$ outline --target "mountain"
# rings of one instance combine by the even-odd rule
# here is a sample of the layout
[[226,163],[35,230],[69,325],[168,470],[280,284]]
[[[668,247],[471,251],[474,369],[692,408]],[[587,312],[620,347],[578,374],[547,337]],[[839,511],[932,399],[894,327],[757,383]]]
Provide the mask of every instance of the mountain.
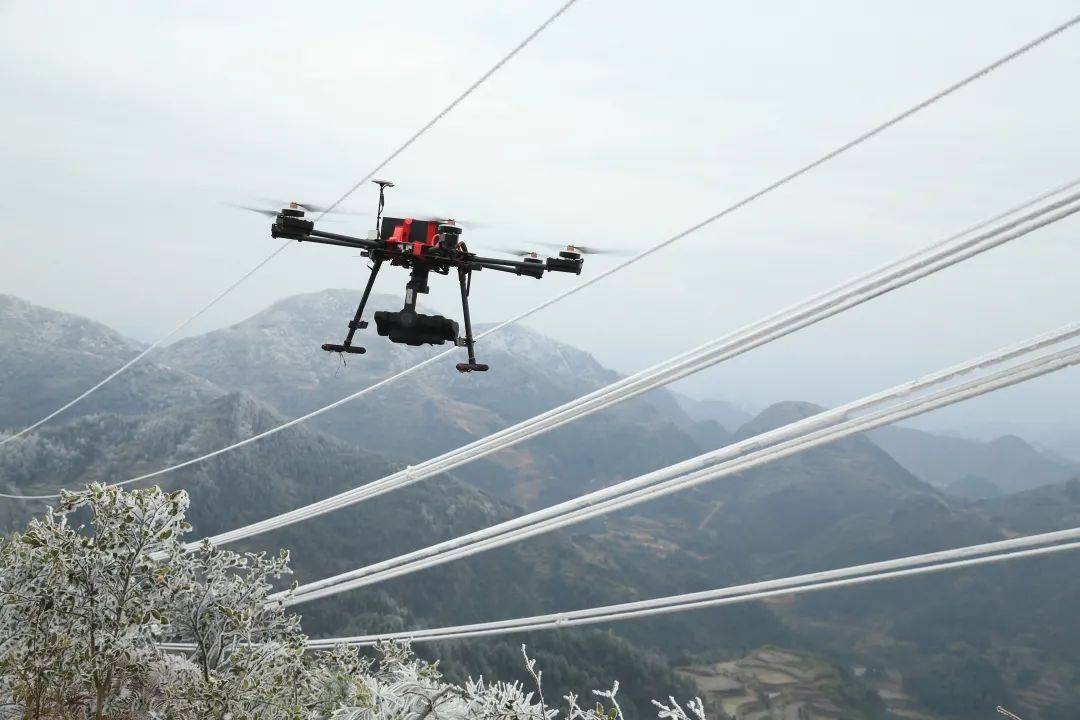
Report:
[[961,479],[950,482],[943,487],[943,491],[949,495],[970,500],[980,500],[1007,494],[998,486],[987,479],[968,474]]
[[1059,422],[1022,420],[1018,421],[998,420],[989,420],[984,422],[974,422],[960,430],[952,430],[945,434],[985,440],[993,439],[1005,435],[1017,435],[1026,439],[1036,447],[1050,456],[1080,464],[1080,424],[1073,422]]
[[[455,359],[449,358],[313,420],[311,425],[350,443],[372,448],[404,464],[422,461],[607,385],[618,377],[586,353],[523,328],[510,327],[483,339],[478,349],[492,370],[483,374],[462,375],[454,369]],[[443,348],[412,348],[365,336],[368,352],[343,366],[340,358],[320,350],[321,343],[340,336],[344,322],[354,312],[360,293],[343,289],[290,297],[236,325],[176,343],[156,357],[159,363],[252,395],[290,418],[332,402],[406,369]],[[700,452],[704,448],[695,438],[697,424],[686,417],[670,394],[662,389],[501,452],[462,470],[462,477],[503,498],[530,507],[545,505]],[[373,310],[400,306],[399,298],[375,294],[369,302]],[[599,443],[606,445],[605,463],[594,460]]]
[[[99,381],[140,352],[141,346],[99,323],[80,317],[44,308],[14,297],[0,294],[0,428],[19,429],[55,410]],[[207,400],[223,392],[205,379],[178,369],[163,368],[152,363],[140,363],[67,412],[63,418],[104,411],[134,414]]]
[[988,442],[938,435],[906,427],[892,426],[872,431],[869,436],[900,463],[923,480],[939,488],[953,487],[953,492],[963,497],[985,497],[995,492],[1005,494],[1031,489],[1043,485],[1061,483],[1080,475],[1080,465],[1043,453],[1015,435],[1007,435]]
[[[530,541],[302,607],[305,629],[314,635],[347,634],[500,618],[694,591],[1080,524],[1080,484],[1070,482],[976,502],[950,496],[922,479],[867,437],[854,437]],[[770,644],[829,665],[829,681],[806,691],[840,693],[870,717],[885,717],[868,692],[901,693],[922,717],[982,718],[999,702],[1012,701],[1027,720],[1065,720],[1080,697],[1080,631],[1074,613],[1080,593],[1075,557],[1061,556],[764,603],[721,607],[605,626],[422,647],[453,675],[521,676],[518,645],[526,641],[556,683],[552,691],[603,686],[616,676],[637,693],[626,701],[632,717],[642,716],[647,696],[686,695],[694,673],[676,675],[675,667],[708,668],[762,655],[756,650]],[[239,324],[165,348],[144,367],[162,386],[108,412],[82,410],[0,449],[0,485],[28,492],[96,480],[120,480],[223,446],[365,386],[431,352],[371,342],[371,352],[345,366],[316,348],[337,334],[357,294],[330,291],[287,299]],[[226,529],[359,485],[600,386],[617,377],[586,354],[525,330],[513,329],[485,340],[483,356],[494,368],[486,375],[461,376],[443,362],[319,418],[238,450],[160,478],[164,485],[189,489],[197,535]],[[301,581],[346,570],[485,526],[535,507],[702,452],[709,422],[691,418],[672,395],[662,391],[648,394],[451,473],[323,517],[253,539],[242,547],[263,551],[288,546]],[[772,406],[723,437],[739,439],[805,417],[820,408],[789,401]],[[26,347],[48,347],[44,331],[21,310],[0,317],[2,336]],[[21,367],[9,396],[31,396],[51,388],[45,370]],[[43,505],[2,503],[3,528],[16,527]],[[884,681],[850,682],[844,669],[856,666]],[[98,337],[120,344],[124,339],[90,323]],[[138,346],[117,346],[121,361]],[[81,377],[106,370],[103,359]],[[0,413],[0,425],[18,425]]]
[[724,400],[692,398],[684,394],[672,392],[683,411],[693,420],[701,422],[716,422],[729,432],[732,432],[753,418],[750,413],[733,403]]

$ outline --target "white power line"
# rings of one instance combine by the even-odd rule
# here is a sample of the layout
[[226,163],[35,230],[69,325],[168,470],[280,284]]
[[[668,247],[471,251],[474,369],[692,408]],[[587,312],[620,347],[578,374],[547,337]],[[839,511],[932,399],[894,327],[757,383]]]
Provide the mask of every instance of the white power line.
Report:
[[[847,567],[715,589],[573,611],[567,611],[492,622],[362,636],[312,639],[307,642],[308,649],[321,649],[343,644],[365,645],[384,640],[426,641],[558,628],[682,611],[720,605],[746,602],[834,587],[859,584],[1055,553],[1080,547],[1080,543],[1067,541],[1080,539],[1080,527],[1027,536]],[[194,649],[190,642],[161,643],[161,649],[187,651]]]
[[[483,84],[579,0],[567,0],[561,7],[445,107],[325,210],[318,215],[317,221],[334,209],[396,158]],[[228,287],[163,337],[159,339],[104,379],[61,407],[29,426],[8,437],[0,439],[0,446],[32,431],[68,409],[99,389],[138,362],[155,349],[176,335],[215,305],[279,254],[293,242],[289,239]],[[59,495],[30,496],[0,495],[0,497],[36,499],[52,499]]]
[[[290,606],[397,577],[529,538],[575,523],[763,465],[812,448],[1049,373],[1080,362],[1080,343],[1062,350],[1046,353],[1012,367],[864,416],[833,424],[855,411],[880,402],[877,398],[897,398],[909,393],[907,388],[920,389],[935,382],[915,381],[833,411],[826,411],[807,419],[764,433],[732,446],[719,449],[524,516],[387,561],[320,580],[271,596]],[[953,376],[969,372],[986,359],[940,374]],[[1075,325],[1066,329],[1069,337],[1075,337],[1079,332]],[[1036,339],[1031,348],[1048,344],[1044,339]],[[1009,348],[1005,353],[1014,357],[1023,351]]]
[[[477,336],[477,340],[526,318],[635,263],[661,249],[705,227],[785,185],[972,83],[1056,36],[1080,22],[1080,15],[1076,15],[1000,58],[865,132],[848,142],[688,228],[593,277],[578,284],[540,304],[513,317]],[[451,349],[442,352],[405,370],[323,407],[251,437],[220,449],[165,468],[129,479],[124,484],[152,478],[204,461],[239,448],[311,419],[419,370],[450,355],[455,350]],[[9,496],[15,499],[50,499],[59,496],[55,495]]]
[[[858,585],[994,563],[1021,558],[1042,556],[1080,548],[1080,541],[1054,545],[884,572],[851,576],[841,575],[842,571],[832,571],[837,579],[786,586],[786,579],[706,592],[672,596],[638,603],[627,603],[582,611],[521,618],[513,620],[434,629],[423,631],[309,641],[308,648],[319,649],[344,644],[364,645],[387,639],[419,641],[472,637],[568,627],[644,617],[800,594],[826,589]],[[777,589],[747,592],[746,588],[771,583],[781,586]]]
[[[1051,211],[1074,212],[1080,208],[1080,192],[976,237],[960,242],[968,230],[770,316],[594,392],[462,447],[381,479],[277,516],[210,537],[213,544],[232,542],[337,510],[442,473],[702,369],[740,354],[934,272],[975,253],[1016,238],[1037,228],[1023,224],[1045,219]],[[1080,183],[1079,179],[1013,209],[1010,214]],[[1002,217],[997,216],[975,227],[980,228]],[[1011,234],[1004,234],[1006,229],[1022,227]]]

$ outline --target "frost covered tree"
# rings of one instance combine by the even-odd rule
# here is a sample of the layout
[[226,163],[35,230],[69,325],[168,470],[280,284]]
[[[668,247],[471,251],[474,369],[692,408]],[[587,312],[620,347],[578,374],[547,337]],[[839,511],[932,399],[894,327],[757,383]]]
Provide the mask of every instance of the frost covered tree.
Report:
[[[184,519],[188,501],[185,493],[164,493],[158,489],[126,491],[96,484],[83,492],[64,494],[58,508],[31,522],[25,531],[7,538],[0,549],[0,623],[5,641],[0,667],[14,702],[23,706],[26,717],[37,718],[89,708],[94,718],[103,719],[111,706],[123,705],[120,691],[145,684],[158,653],[155,646],[168,622],[162,609],[175,588],[174,560],[183,554],[178,538],[189,529]],[[77,516],[86,516],[90,526],[73,524]],[[163,563],[151,558],[153,552],[163,557]]]
[[166,606],[175,640],[194,643],[189,666],[176,673],[170,686],[165,689],[170,717],[268,717],[267,708],[277,708],[281,717],[300,717],[305,670],[303,657],[306,638],[300,631],[298,616],[285,613],[281,603],[267,601],[274,588],[271,582],[289,574],[287,551],[272,559],[262,554],[239,554],[214,548],[206,542],[195,551],[177,560],[176,586]]
[[[435,666],[415,657],[406,644],[385,643],[377,647],[377,658],[357,669],[358,686],[351,702],[346,701],[328,717],[334,720],[392,720],[402,718],[414,720],[555,720],[561,717],[567,720],[626,720],[617,699],[618,683],[609,690],[592,692],[597,699],[591,706],[582,703],[577,695],[566,695],[560,707],[549,704],[543,694],[541,672],[522,646],[523,659],[536,687],[528,688],[519,683],[487,682],[482,678],[457,685],[445,683]],[[706,720],[701,701],[696,699],[683,707],[670,698],[668,704],[656,703],[659,720]]]
[[[0,718],[87,720],[203,720],[613,720],[624,720],[616,696],[619,687],[596,693],[597,703],[587,708],[572,694],[557,708],[544,699],[541,674],[531,659],[523,657],[536,687],[474,679],[461,686],[445,681],[435,665],[415,657],[406,644],[384,643],[372,651],[346,647],[308,654],[298,618],[268,599],[278,581],[289,574],[288,555],[239,554],[204,544],[188,553],[180,538],[191,529],[184,519],[189,500],[184,492],[166,493],[157,488],[131,491],[95,484],[79,493],[65,493],[58,507],[0,542],[0,693]],[[705,720],[699,700],[682,707],[673,701],[657,707],[660,720]],[[192,651],[165,651],[162,643],[190,642]]]

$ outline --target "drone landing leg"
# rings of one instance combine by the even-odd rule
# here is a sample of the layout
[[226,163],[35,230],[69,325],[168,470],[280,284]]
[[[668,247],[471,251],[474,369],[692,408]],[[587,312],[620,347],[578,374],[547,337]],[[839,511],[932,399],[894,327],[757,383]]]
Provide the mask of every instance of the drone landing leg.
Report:
[[464,343],[468,353],[468,362],[456,364],[456,369],[463,373],[475,371],[487,371],[490,367],[485,364],[476,363],[468,300],[469,291],[471,283],[471,271],[460,267],[458,271],[463,308],[463,316],[466,334]]
[[368,327],[367,321],[360,320],[382,263],[382,258],[376,258],[374,262],[359,305],[352,321],[348,323],[349,330],[343,344],[325,344],[321,346],[324,351],[355,354],[362,354],[366,352],[365,348],[358,346],[352,346],[352,341],[357,330]]

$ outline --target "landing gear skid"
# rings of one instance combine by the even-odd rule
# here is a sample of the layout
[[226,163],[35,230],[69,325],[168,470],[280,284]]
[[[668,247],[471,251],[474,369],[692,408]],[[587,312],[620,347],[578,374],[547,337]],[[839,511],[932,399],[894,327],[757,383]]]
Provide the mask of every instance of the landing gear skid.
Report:
[[361,319],[365,307],[368,300],[377,275],[383,262],[381,258],[376,258],[373,263],[369,277],[359,305],[352,321],[348,323],[349,330],[343,343],[339,344],[326,343],[321,346],[324,351],[353,354],[366,354],[366,348],[358,346],[353,346],[352,342],[356,331],[368,327],[368,322]]
[[359,346],[343,345],[327,343],[322,345],[321,347],[324,351],[340,353],[355,354],[366,354],[366,348]]
[[[486,364],[477,363],[474,352],[474,341],[472,332],[468,298],[471,287],[471,270],[459,266],[458,271],[463,309],[463,317],[466,334],[463,343],[467,350],[469,362],[456,364],[456,368],[460,373],[477,372],[486,372],[490,367]],[[457,342],[461,344],[463,339],[459,338]]]
[[[446,339],[452,339],[456,345],[467,348],[468,362],[456,364],[456,369],[462,373],[489,371],[489,365],[476,362],[474,347],[475,343],[472,332],[468,298],[471,287],[471,269],[458,268],[465,329],[465,337],[456,337],[456,323],[447,321],[451,327],[449,337],[442,336]],[[325,343],[321,346],[324,351],[342,354],[366,354],[366,348],[352,344],[356,331],[368,328],[368,322],[361,319],[383,260],[377,257],[373,262],[372,268],[360,302],[353,319],[348,324],[349,331],[342,344]],[[416,295],[427,292],[426,279],[427,273],[426,269],[415,268],[406,292],[406,311],[415,316]],[[381,326],[383,321],[379,316],[383,313],[376,313],[376,319]],[[429,316],[418,316],[425,319]]]
[[455,368],[462,373],[466,373],[475,371],[480,372],[486,372],[489,368],[488,364],[470,363],[458,363]]

